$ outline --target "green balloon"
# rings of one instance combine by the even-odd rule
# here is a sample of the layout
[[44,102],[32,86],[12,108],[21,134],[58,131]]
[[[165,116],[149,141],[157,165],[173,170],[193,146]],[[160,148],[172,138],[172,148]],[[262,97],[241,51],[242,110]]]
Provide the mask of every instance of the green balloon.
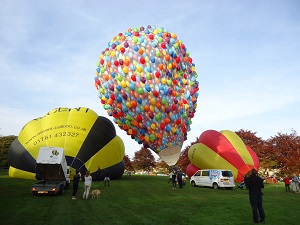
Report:
[[121,75],[117,75],[116,79],[119,81],[123,81],[121,80],[123,79]]
[[105,92],[103,88],[99,88],[99,93],[104,94]]
[[151,133],[150,138],[152,141],[156,139],[155,135],[153,133],[152,135]]
[[149,81],[150,80],[152,79],[151,75],[152,74],[148,73],[147,72],[146,77]]
[[139,87],[141,88],[138,88],[138,92],[139,94],[143,94],[144,92],[143,88]]

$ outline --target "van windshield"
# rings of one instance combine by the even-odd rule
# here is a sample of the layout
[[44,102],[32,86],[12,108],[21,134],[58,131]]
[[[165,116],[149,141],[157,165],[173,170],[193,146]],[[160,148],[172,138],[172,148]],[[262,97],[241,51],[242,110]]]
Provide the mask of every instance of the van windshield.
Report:
[[222,171],[222,176],[225,177],[233,177],[233,175],[231,171]]

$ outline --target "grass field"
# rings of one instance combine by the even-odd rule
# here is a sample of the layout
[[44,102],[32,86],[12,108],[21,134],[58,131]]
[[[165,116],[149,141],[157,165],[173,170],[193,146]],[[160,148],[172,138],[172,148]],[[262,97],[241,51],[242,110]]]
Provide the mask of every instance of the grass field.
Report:
[[[77,200],[71,200],[72,187],[60,196],[35,196],[30,191],[31,184],[35,181],[10,178],[5,170],[0,172],[0,203],[1,207],[0,214],[0,224],[7,225],[32,225],[43,224],[64,225],[68,224],[77,225],[111,224],[130,225],[178,225],[182,224],[225,225],[244,225],[253,224],[250,204],[248,197],[248,191],[239,189],[229,190],[216,190],[209,188],[192,187],[189,183],[182,189],[173,190],[167,182],[169,177],[138,175],[124,176],[119,180],[113,180],[110,187],[104,187],[103,183],[92,183],[92,189],[98,188],[102,191],[100,199],[82,200],[83,185],[81,181],[77,195]],[[300,194],[290,193],[285,192],[283,183],[279,183],[278,189],[270,184],[265,185],[263,200],[266,214],[266,224],[277,225],[295,225],[300,223]]]

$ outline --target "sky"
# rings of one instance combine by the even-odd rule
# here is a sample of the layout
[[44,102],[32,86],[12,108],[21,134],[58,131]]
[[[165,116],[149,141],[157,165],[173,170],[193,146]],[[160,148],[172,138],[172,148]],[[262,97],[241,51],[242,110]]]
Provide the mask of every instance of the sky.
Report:
[[[241,1],[223,0],[187,0],[183,1],[169,0],[136,1],[58,0],[0,0],[1,5],[0,12],[0,136],[18,135],[24,125],[34,118],[43,116],[52,109],[60,107],[87,107],[95,111],[98,115],[106,117],[113,121],[107,114],[99,100],[94,83],[96,64],[102,51],[108,46],[108,42],[119,33],[131,28],[150,25],[165,28],[177,35],[187,48],[195,64],[200,87],[195,116],[183,148],[191,143],[205,131],[210,129],[218,131],[225,130],[237,131],[241,129],[252,131],[265,140],[280,133],[289,135],[294,129],[299,133],[300,125],[300,2],[296,0],[245,0]],[[116,126],[117,135],[123,139],[125,146],[125,154],[132,158],[135,152],[142,147],[123,131]]]

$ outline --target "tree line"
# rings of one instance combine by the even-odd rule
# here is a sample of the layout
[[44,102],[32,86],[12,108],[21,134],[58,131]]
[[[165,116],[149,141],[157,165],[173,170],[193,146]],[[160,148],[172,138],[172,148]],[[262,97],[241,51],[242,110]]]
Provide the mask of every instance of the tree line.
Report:
[[[300,174],[300,138],[295,130],[294,130],[289,134],[278,133],[264,141],[261,137],[257,137],[256,132],[242,129],[235,132],[244,142],[247,145],[256,153],[260,161],[260,170],[265,174],[267,174],[269,170],[276,171],[276,175],[283,177],[285,174],[292,175],[293,173]],[[161,173],[168,173],[169,166],[161,160],[156,160],[151,151],[148,149],[142,147],[141,149],[136,151],[132,159],[127,155],[124,156],[125,168],[128,171],[134,171],[141,170],[149,172],[155,170]],[[8,168],[9,164],[7,160],[7,154],[10,144],[18,137],[13,135],[9,136],[0,136],[0,168]],[[188,156],[188,149],[194,144],[198,142],[198,137],[196,140],[185,147],[182,151],[179,159],[176,165],[180,167],[185,172],[186,168],[190,163]]]
[[[295,173],[300,175],[300,137],[294,129],[290,134],[277,133],[275,136],[272,136],[266,140],[264,140],[256,135],[256,132],[242,129],[235,132],[243,141],[249,147],[257,154],[260,162],[260,170],[264,175],[268,175],[268,171],[276,171],[276,176],[283,177],[287,175],[291,176]],[[151,170],[151,168],[156,168],[163,172],[168,169],[168,165],[161,160],[155,161],[150,150],[142,148],[139,151],[135,152],[133,159],[131,161],[127,155],[125,155],[124,160],[127,170]],[[195,142],[192,142],[181,151],[180,157],[176,165],[182,169],[185,173],[187,167],[190,163],[188,156],[188,149],[194,144],[198,142],[199,138],[196,138]]]

